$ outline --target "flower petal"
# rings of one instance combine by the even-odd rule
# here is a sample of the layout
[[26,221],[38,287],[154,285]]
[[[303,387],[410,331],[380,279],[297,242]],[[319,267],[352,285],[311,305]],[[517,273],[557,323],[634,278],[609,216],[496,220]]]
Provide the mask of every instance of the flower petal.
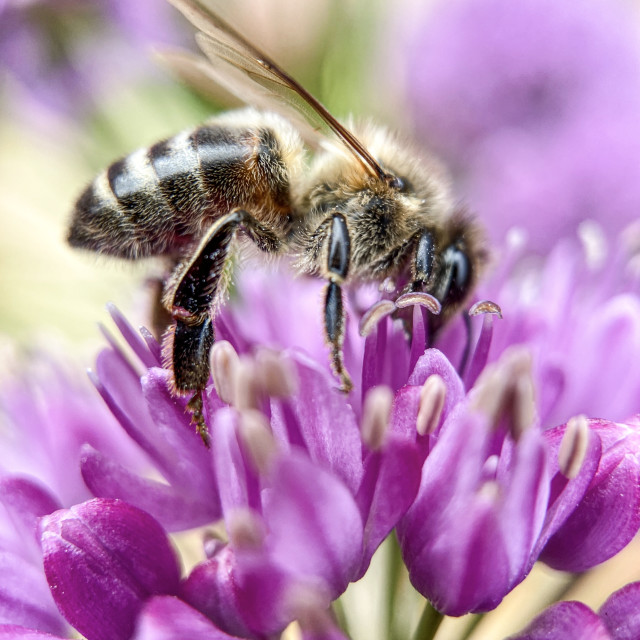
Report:
[[206,500],[195,492],[180,492],[177,487],[139,476],[91,447],[85,445],[81,461],[83,479],[94,496],[101,498],[119,498],[147,512],[155,518],[169,531],[179,531],[203,525],[219,519],[220,508],[217,500]]
[[629,444],[623,441],[613,446],[602,455],[599,468],[586,493],[571,515],[549,540],[539,557],[552,567],[560,570],[576,572],[583,571],[611,557],[623,548],[634,537],[640,526],[640,466],[634,452],[629,450]]
[[184,602],[175,597],[167,596],[157,596],[150,599],[144,606],[139,616],[135,634],[132,640],[183,640],[187,637],[191,640],[228,640],[236,636],[230,636],[216,628],[207,618]]
[[36,479],[13,476],[4,476],[0,481],[0,500],[9,514],[12,525],[15,529],[14,535],[18,537],[17,544],[25,554],[29,552],[25,547],[25,543],[31,542],[31,547],[39,553],[37,524],[39,517],[46,515],[60,508],[58,501]]
[[598,615],[581,602],[561,602],[550,607],[541,614],[521,633],[510,637],[510,640],[565,640],[569,638],[580,638],[580,640],[613,640]]
[[14,554],[7,552],[0,552],[0,574],[3,578],[0,582],[0,624],[21,625],[30,629],[65,636],[69,630],[67,625],[61,616],[53,600],[41,568]]
[[320,579],[329,587],[334,597],[344,591],[361,563],[363,524],[353,496],[340,480],[330,473],[312,463],[308,458],[293,453],[280,461],[272,477],[264,507],[264,516],[269,532],[270,555],[277,564],[295,575]]
[[635,640],[640,637],[640,582],[635,582],[627,585],[610,596],[600,609],[599,614],[614,640]]
[[50,635],[50,634],[19,626],[13,625],[0,625],[0,639],[5,640],[50,640],[55,638],[59,638],[59,636]]
[[385,445],[384,450],[373,452],[366,458],[364,476],[356,498],[357,503],[364,523],[363,554],[361,566],[353,580],[359,579],[366,571],[374,552],[402,517],[415,498],[420,484],[422,464],[422,456],[415,445],[395,437]]
[[322,467],[330,470],[343,481],[355,495],[362,477],[362,448],[360,434],[353,411],[343,394],[337,392],[334,381],[330,375],[308,358],[298,353],[290,353],[296,365],[299,384],[299,390],[293,397],[281,402],[273,401],[271,405],[272,413],[272,428],[277,438],[288,445],[296,445],[306,448],[311,459]]
[[243,566],[239,567],[235,551],[227,546],[207,561],[198,565],[181,585],[180,597],[215,623],[220,628],[233,635],[249,637],[280,632],[291,620],[285,606],[287,589],[293,586],[291,578],[273,564],[261,550],[243,553]]
[[56,603],[68,621],[89,640],[108,640],[129,638],[133,630],[136,616],[145,600],[153,594],[174,594],[178,589],[179,569],[172,547],[160,525],[148,514],[126,503],[116,500],[94,499],[66,510],[62,510],[44,518],[42,525],[42,544],[45,574]]
[[518,443],[503,451],[505,461],[492,469],[490,452],[495,436],[482,416],[455,410],[443,427],[437,442],[424,464],[418,497],[398,526],[399,539],[412,584],[443,613],[456,616],[472,611],[485,611],[495,607],[514,586],[523,579],[528,569],[531,550],[542,525],[547,498],[546,451],[539,432],[531,429],[523,435]]

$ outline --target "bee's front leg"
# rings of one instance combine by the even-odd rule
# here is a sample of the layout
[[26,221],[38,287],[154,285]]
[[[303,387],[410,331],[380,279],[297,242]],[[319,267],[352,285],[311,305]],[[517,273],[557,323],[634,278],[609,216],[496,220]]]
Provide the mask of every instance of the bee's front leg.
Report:
[[334,214],[328,227],[328,237],[326,271],[325,277],[329,281],[325,292],[324,321],[326,337],[331,350],[331,364],[334,374],[339,378],[341,383],[340,390],[347,393],[352,389],[353,385],[350,377],[344,366],[343,349],[345,317],[341,286],[348,274],[350,259],[350,239],[345,217],[341,214]]
[[241,228],[262,250],[271,252],[279,250],[279,239],[275,233],[260,223],[246,211],[236,210],[219,219],[204,236],[196,249],[188,259],[176,268],[167,285],[163,300],[163,304],[171,316],[172,322],[163,339],[163,365],[171,372],[174,391],[180,395],[194,393],[187,406],[192,415],[197,431],[205,443],[209,445],[209,436],[202,412],[202,395],[210,375],[210,352],[215,338],[212,318],[225,289],[224,274],[230,246],[236,232]]

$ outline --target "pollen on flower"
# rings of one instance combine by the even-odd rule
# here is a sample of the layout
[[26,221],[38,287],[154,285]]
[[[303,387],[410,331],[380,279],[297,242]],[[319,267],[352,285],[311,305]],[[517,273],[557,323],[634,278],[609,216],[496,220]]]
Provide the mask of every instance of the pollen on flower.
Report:
[[228,517],[228,534],[230,543],[239,549],[261,549],[264,543],[266,533],[263,522],[254,512],[249,509],[237,509]]
[[417,432],[421,435],[433,433],[439,423],[446,399],[446,385],[442,377],[436,374],[432,374],[427,379],[423,385],[420,392],[420,401],[416,425]]
[[383,446],[388,428],[391,409],[393,401],[393,392],[388,386],[379,386],[370,390],[366,395],[363,408],[363,416],[361,424],[361,433],[363,441],[371,450],[378,450]]
[[271,432],[268,421],[265,415],[259,411],[251,409],[247,409],[240,413],[240,434],[250,456],[256,470],[261,474],[267,474],[271,467],[277,452],[277,444]]
[[211,350],[211,354],[210,358],[212,375],[216,391],[221,400],[232,405],[234,393],[233,385],[235,370],[239,361],[238,355],[233,347],[228,341],[222,340],[215,342]]
[[565,433],[562,439],[558,453],[559,467],[564,476],[571,480],[576,477],[580,471],[586,455],[588,443],[589,428],[586,416],[582,415],[578,415],[570,419],[567,424]]

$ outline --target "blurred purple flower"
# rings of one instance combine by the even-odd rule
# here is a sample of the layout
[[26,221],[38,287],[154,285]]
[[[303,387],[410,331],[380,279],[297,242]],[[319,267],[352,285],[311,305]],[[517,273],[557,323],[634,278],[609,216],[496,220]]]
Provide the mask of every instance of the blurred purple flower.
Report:
[[600,609],[597,614],[583,603],[573,601],[556,603],[541,614],[521,633],[510,637],[510,640],[563,640],[569,637],[578,637],[584,640],[634,640],[640,636],[640,583],[636,582],[627,585],[610,596]]
[[9,75],[13,81],[12,90],[18,93],[20,113],[24,116],[24,111],[42,116],[54,114],[73,115],[94,104],[117,83],[145,74],[153,73],[153,65],[148,62],[148,51],[152,45],[175,44],[182,40],[178,21],[167,3],[148,0],[110,0],[106,2],[71,2],[64,0],[22,2],[15,0],[8,0],[0,6],[0,73]]
[[601,222],[613,237],[636,218],[640,200],[639,178],[640,132],[636,115],[640,106],[640,50],[632,7],[623,2],[530,0],[514,3],[507,0],[455,0],[411,15],[411,25],[400,24],[406,44],[395,61],[405,69],[409,103],[419,135],[449,162],[458,174],[458,182],[471,206],[487,224],[491,239],[501,242],[512,225],[527,229],[533,250],[547,252],[550,237],[572,236],[581,220],[591,218]]
[[0,478],[15,477],[32,482],[37,486],[44,487],[52,496],[52,501],[61,506],[70,506],[92,497],[81,476],[80,463],[82,446],[88,444],[118,458],[124,463],[140,470],[149,466],[140,452],[118,428],[116,420],[84,378],[73,375],[51,357],[40,356],[22,365],[12,378],[5,377],[0,386],[0,416],[3,426],[0,432]]
[[49,358],[41,357],[24,365],[20,374],[4,381],[0,388],[0,405],[3,421],[0,451],[0,555],[3,579],[0,589],[0,623],[22,626],[57,635],[67,635],[70,628],[56,607],[42,570],[42,558],[38,530],[38,520],[64,506],[69,506],[90,498],[91,494],[82,479],[80,465],[82,447],[88,442],[118,457],[134,469],[148,468],[145,461],[120,430],[112,415],[85,381],[76,380]]
[[[496,362],[509,346],[524,345],[532,356],[532,369],[536,398],[536,408],[541,426],[546,428],[564,423],[577,414],[623,422],[640,411],[640,370],[634,364],[640,356],[640,306],[636,248],[629,245],[630,236],[623,236],[622,240],[607,247],[601,232],[591,226],[584,235],[584,247],[570,240],[558,243],[545,260],[533,260],[526,254],[526,245],[510,244],[500,257],[497,268],[480,285],[478,296],[498,302],[504,315],[495,328],[485,352],[486,362]],[[455,351],[456,331],[452,326],[450,338],[443,338],[440,346],[455,363],[459,361]],[[483,362],[470,363],[463,376],[467,387],[472,386]]]

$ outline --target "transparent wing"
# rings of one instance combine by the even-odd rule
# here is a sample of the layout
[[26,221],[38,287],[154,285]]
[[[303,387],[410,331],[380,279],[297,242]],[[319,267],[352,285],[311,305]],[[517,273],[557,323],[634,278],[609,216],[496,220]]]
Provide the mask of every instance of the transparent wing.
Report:
[[221,93],[231,94],[222,96],[223,103],[236,100],[266,111],[277,112],[293,124],[306,142],[314,149],[321,148],[327,139],[327,133],[331,133],[327,126],[314,125],[298,110],[293,108],[290,101],[281,99],[271,91],[247,79],[246,75],[239,71],[229,64],[219,60],[212,62],[202,56],[179,49],[164,50],[155,53],[162,64],[188,85],[196,89],[204,95],[216,100],[221,99]]
[[358,139],[329,113],[325,107],[267,56],[248,41],[218,15],[199,0],[169,0],[200,32],[197,36],[198,44],[208,59],[197,62],[184,56],[180,64],[186,72],[186,66],[191,66],[191,76],[197,71],[201,79],[207,78],[221,84],[244,101],[263,107],[276,102],[287,110],[287,116],[298,124],[302,115],[315,132],[332,132],[373,176],[384,179],[388,176]]

